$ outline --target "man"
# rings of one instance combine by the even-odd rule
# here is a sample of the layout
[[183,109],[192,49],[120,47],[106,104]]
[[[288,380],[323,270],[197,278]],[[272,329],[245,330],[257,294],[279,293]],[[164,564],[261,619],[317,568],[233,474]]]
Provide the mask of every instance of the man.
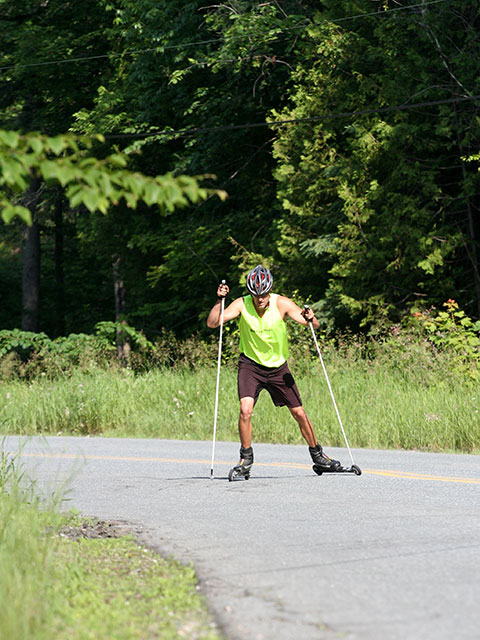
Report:
[[[307,325],[311,320],[314,328],[319,328],[319,323],[311,309],[301,310],[291,299],[271,292],[273,281],[270,271],[259,264],[248,273],[246,284],[249,295],[238,298],[224,309],[224,323],[238,318],[240,334],[240,353],[238,369],[238,394],[240,402],[240,412],[238,425],[241,445],[239,467],[248,478],[254,459],[252,444],[252,413],[261,389],[267,389],[276,406],[287,406],[300,428],[301,432],[309,447],[309,451],[314,465],[329,471],[341,464],[337,461],[329,458],[318,443],[313,426],[302,405],[301,398],[287,362],[289,354],[285,319],[288,317],[303,325]],[[221,318],[221,300],[228,295],[229,287],[225,284],[219,284],[217,291],[217,302],[212,308],[207,319],[207,326],[211,328],[219,327]]]

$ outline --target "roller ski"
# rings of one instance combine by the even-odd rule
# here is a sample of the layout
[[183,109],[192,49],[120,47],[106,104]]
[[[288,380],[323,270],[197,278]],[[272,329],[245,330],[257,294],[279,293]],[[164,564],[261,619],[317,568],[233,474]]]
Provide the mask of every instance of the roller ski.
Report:
[[357,465],[353,464],[349,467],[345,467],[337,460],[332,459],[327,456],[320,445],[315,446],[317,447],[309,447],[310,454],[313,462],[314,463],[312,467],[313,471],[318,475],[322,475],[324,473],[352,473],[358,476],[362,473],[360,468]]
[[228,476],[229,482],[237,479],[242,479],[248,480],[250,477],[250,471],[254,461],[253,451],[252,447],[246,448],[240,447],[240,458],[239,463],[230,470]]

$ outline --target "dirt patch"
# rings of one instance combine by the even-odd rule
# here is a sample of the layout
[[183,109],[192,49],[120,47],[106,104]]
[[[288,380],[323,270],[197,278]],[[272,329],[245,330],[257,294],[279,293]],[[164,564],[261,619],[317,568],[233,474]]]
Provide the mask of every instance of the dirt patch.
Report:
[[118,538],[134,534],[132,527],[121,521],[86,521],[79,524],[73,525],[66,525],[60,529],[59,534],[62,537],[74,540],[85,538],[93,539],[102,538]]

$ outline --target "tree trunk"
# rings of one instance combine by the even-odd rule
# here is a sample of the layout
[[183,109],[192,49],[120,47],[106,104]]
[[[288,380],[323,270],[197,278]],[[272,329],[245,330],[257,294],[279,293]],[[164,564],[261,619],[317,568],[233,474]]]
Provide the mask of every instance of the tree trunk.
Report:
[[64,271],[63,248],[64,241],[63,220],[63,205],[64,203],[63,194],[60,190],[55,205],[54,215],[55,229],[55,282],[56,286],[55,293],[56,319],[56,335],[61,336],[65,335],[65,294]]
[[[467,194],[467,204],[468,220],[471,251],[471,260],[473,269],[473,273],[476,297],[477,318],[480,318],[480,275],[479,270],[478,247],[478,243],[476,231],[475,218],[471,199]],[[462,163],[462,167],[465,177],[466,171],[463,162]]]
[[[474,213],[474,206],[471,198],[469,194],[465,192],[468,224],[469,248],[467,251],[468,257],[472,265],[474,289],[475,289],[476,307],[478,317],[480,318],[480,271],[477,226],[475,218],[478,217],[478,211]],[[458,112],[456,106],[454,106],[456,119],[455,119],[457,139],[464,187],[467,182],[467,171],[463,157],[470,154],[470,150],[465,150],[462,145],[460,132],[461,126]]]
[[[114,284],[115,312],[115,320],[119,325],[126,324],[125,317],[126,304],[125,303],[125,288],[123,280],[121,276],[121,258],[117,253],[112,257],[112,261]],[[128,363],[130,352],[130,345],[124,331],[119,326],[117,330],[116,343],[118,360]]]
[[32,225],[26,227],[24,236],[25,240],[23,255],[22,292],[22,312],[21,327],[23,331],[28,331],[39,332],[40,292],[40,228],[35,216],[40,182],[38,178],[33,178],[26,196],[27,201],[26,205],[30,210],[32,218]]

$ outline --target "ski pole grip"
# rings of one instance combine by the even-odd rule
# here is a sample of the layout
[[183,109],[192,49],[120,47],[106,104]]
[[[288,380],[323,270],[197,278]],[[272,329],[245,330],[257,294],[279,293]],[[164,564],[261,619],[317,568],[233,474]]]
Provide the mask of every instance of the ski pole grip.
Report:
[[[227,280],[223,279],[220,284],[219,286],[221,285],[225,285]],[[225,300],[225,296],[221,296],[223,297],[219,297],[218,300],[222,300],[223,301]]]
[[[304,304],[304,310],[307,311],[311,308],[308,305]],[[311,320],[306,321],[309,322],[313,327],[313,321]]]

